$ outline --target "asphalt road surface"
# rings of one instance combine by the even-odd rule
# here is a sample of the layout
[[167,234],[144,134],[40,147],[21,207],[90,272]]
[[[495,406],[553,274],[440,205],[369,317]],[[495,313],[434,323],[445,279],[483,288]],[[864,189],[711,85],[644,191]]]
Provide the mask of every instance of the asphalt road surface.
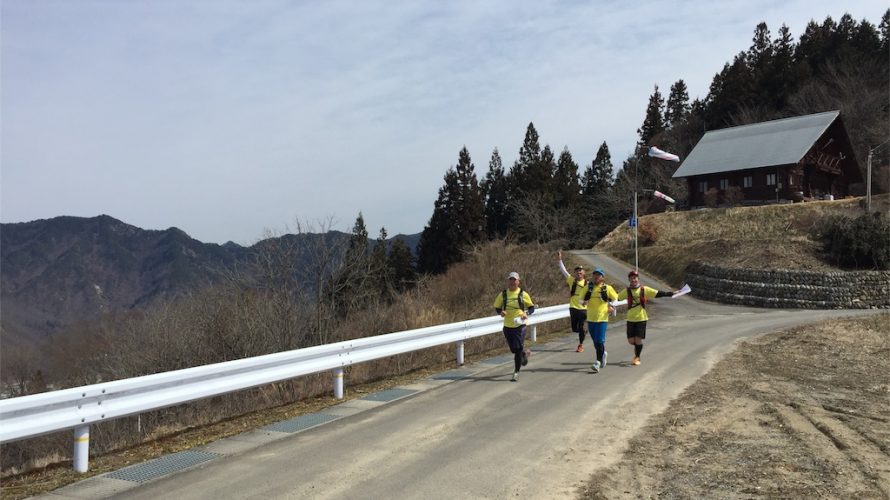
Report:
[[[632,348],[627,344],[623,321],[610,326],[608,333],[609,366],[596,375],[590,372],[594,351],[588,338],[585,353],[575,353],[576,340],[569,336],[534,354],[516,383],[510,382],[512,363],[496,365],[482,373],[240,453],[209,462],[205,466],[176,474],[121,493],[118,498],[160,499],[227,498],[555,498],[572,497],[597,468],[616,462],[625,444],[649,417],[665,409],[669,402],[708,370],[738,340],[818,320],[868,312],[757,309],[705,303],[689,296],[675,299],[661,298],[650,302],[648,334],[640,366],[631,366]],[[619,283],[624,283],[628,267],[603,255],[581,255],[602,268]],[[644,276],[641,282],[662,289],[671,289]]]

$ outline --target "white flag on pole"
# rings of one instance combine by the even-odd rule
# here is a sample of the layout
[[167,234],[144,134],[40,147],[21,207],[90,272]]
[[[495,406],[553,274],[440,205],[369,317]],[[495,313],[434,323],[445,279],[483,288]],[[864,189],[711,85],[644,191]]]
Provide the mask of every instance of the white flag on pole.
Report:
[[648,154],[649,156],[665,160],[678,162],[680,161],[679,156],[663,151],[654,146],[649,148]]
[[691,292],[691,289],[688,284],[684,284],[684,286],[679,290],[672,295],[672,298],[676,298],[682,296]]

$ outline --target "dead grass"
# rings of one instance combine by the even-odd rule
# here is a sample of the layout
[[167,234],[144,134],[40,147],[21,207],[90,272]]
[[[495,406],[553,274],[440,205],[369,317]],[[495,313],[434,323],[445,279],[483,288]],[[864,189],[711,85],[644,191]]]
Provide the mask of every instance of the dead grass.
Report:
[[[277,422],[308,414],[376,392],[417,382],[436,374],[457,367],[453,361],[437,364],[373,382],[345,388],[343,400],[337,400],[329,395],[315,397],[274,408],[266,409],[204,426],[186,429],[149,442],[90,459],[90,470],[84,474],[74,473],[70,460],[56,462],[41,469],[27,473],[3,478],[0,488],[0,498],[13,500],[38,495],[92,477],[169,454],[187,450]],[[474,354],[466,354],[465,363],[477,362],[506,352],[501,340],[494,334],[498,347]],[[568,329],[554,330],[544,334],[539,327],[538,343],[544,343],[565,335]]]
[[[14,468],[22,464],[4,463],[0,495],[4,498],[22,498],[55,489],[67,484],[166,454],[184,450],[272,423],[316,411],[343,401],[331,398],[330,377],[327,373],[302,378],[290,383],[276,384],[240,393],[173,408],[156,420],[163,420],[163,425],[153,427],[143,438],[146,442],[134,445],[118,444],[116,435],[133,435],[133,423],[123,419],[107,423],[105,430],[98,425],[93,432],[93,451],[105,448],[116,450],[91,458],[90,473],[83,475],[71,471],[69,440],[63,436],[57,436],[58,446],[39,459],[41,469],[17,475]],[[354,320],[366,335],[394,332],[491,315],[494,298],[505,286],[507,273],[515,270],[525,277],[523,285],[540,307],[566,302],[564,283],[559,277],[555,252],[537,245],[522,246],[504,242],[492,242],[467,251],[467,262],[455,265],[444,275],[428,279],[393,304],[380,308],[370,309]],[[346,380],[353,385],[347,389],[346,400],[373,392],[423,379],[434,373],[454,367],[453,346],[442,346],[349,367]],[[465,359],[469,362],[505,352],[502,337],[495,334],[466,342]],[[255,401],[250,407],[260,410],[198,426],[194,424],[214,415],[240,414],[245,401]],[[556,331],[565,331],[567,324],[552,323],[538,326],[539,339],[546,341]],[[275,404],[283,397],[280,393],[296,395],[301,400],[288,404]],[[194,426],[186,428],[181,422],[190,422]]]
[[[822,218],[828,215],[845,215],[854,217],[863,213],[861,197],[843,200],[749,207],[720,208],[655,214],[641,217],[640,224],[649,228],[647,234],[655,234],[655,238],[640,239],[639,258],[643,268],[674,286],[682,284],[686,266],[694,260],[724,266],[769,269],[839,270],[822,259],[820,243],[810,240],[809,234]],[[593,249],[611,254],[631,263],[634,257],[633,231],[623,223],[601,240]],[[873,196],[873,210],[887,212],[890,208],[890,195]]]

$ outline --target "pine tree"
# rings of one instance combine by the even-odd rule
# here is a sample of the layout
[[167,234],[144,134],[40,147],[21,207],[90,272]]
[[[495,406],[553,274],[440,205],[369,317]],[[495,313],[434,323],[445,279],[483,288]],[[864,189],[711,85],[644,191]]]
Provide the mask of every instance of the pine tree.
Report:
[[886,54],[890,51],[890,8],[885,12],[879,25],[880,37],[880,49],[881,53]]
[[489,239],[500,238],[506,236],[509,225],[508,194],[508,183],[498,150],[494,148],[489,164],[489,169],[484,180],[479,184],[485,196],[485,208],[486,232]]
[[778,33],[777,38],[773,41],[772,50],[773,55],[772,66],[769,72],[770,77],[765,82],[772,99],[772,108],[779,110],[784,109],[788,100],[798,86],[798,77],[795,71],[794,56],[794,45],[793,38],[787,25],[783,24]]
[[638,129],[639,139],[637,147],[639,151],[647,151],[652,139],[657,135],[664,131],[665,128],[663,118],[664,100],[659,90],[657,85],[655,85],[653,94],[650,96],[646,111],[646,115],[642,126]]
[[726,64],[720,74],[714,77],[707,100],[706,125],[708,129],[723,128],[731,124],[734,117],[742,107],[753,105],[752,97],[754,85],[747,60],[747,52],[741,52],[736,55],[732,64]]
[[574,160],[568,148],[564,147],[556,164],[555,171],[553,177],[554,203],[555,208],[575,207],[580,201],[580,186],[578,172],[579,166]]
[[444,272],[450,264],[461,260],[460,250],[466,245],[476,243],[484,239],[486,226],[484,197],[474,172],[474,166],[465,146],[459,153],[459,160],[456,168],[449,168],[445,176],[445,184],[439,191],[439,197],[435,202],[433,215],[421,235],[418,253],[418,264],[421,271],[435,274]]
[[347,315],[351,310],[363,307],[370,295],[369,290],[363,285],[372,278],[371,260],[368,251],[368,232],[361,212],[359,212],[353,227],[344,256],[338,267],[332,274],[323,288],[322,296],[332,305],[336,313],[341,316]]
[[470,243],[475,243],[484,240],[486,227],[485,218],[485,197],[476,177],[475,168],[467,148],[463,147],[459,154],[459,159],[456,169],[458,188],[454,198],[454,211],[453,218],[455,222],[454,229],[457,233],[459,246]]
[[418,245],[418,255],[417,262],[419,271],[432,274],[438,274],[444,272],[450,263],[458,261],[458,256],[452,251],[455,247],[449,217],[454,211],[453,202],[451,198],[451,193],[456,190],[456,174],[453,168],[449,168],[445,175],[445,186],[439,189],[438,197],[434,204],[434,209],[430,220],[423,230]]
[[541,195],[543,200],[549,203],[554,203],[556,198],[556,191],[553,178],[557,167],[554,154],[549,145],[545,145],[540,156],[540,161],[526,172],[528,184],[526,195],[534,193]]
[[534,125],[530,122],[527,128],[525,138],[522,146],[519,152],[519,156],[508,175],[509,195],[510,199],[520,199],[525,195],[535,189],[534,183],[529,177],[539,171],[539,167],[541,162],[541,150],[539,142],[539,137]]
[[603,194],[613,185],[613,165],[611,161],[611,156],[606,142],[604,141],[599,148],[594,159],[591,164],[585,171],[582,182],[584,195],[589,196],[597,194]]
[[393,240],[387,259],[387,268],[390,274],[390,284],[395,291],[400,293],[413,288],[417,280],[417,274],[415,268],[415,260],[410,250],[404,241],[398,238]]
[[690,110],[688,90],[684,81],[680,79],[671,86],[669,97],[668,96],[665,112],[664,123],[666,128],[670,128],[682,122]]
[[752,41],[752,45],[749,49],[747,56],[747,60],[756,77],[758,72],[765,71],[770,65],[773,54],[769,28],[765,22],[762,22],[757,25]]
[[389,271],[387,268],[387,233],[385,227],[382,227],[373,247],[371,251],[370,260],[370,270],[374,279],[373,282],[379,292],[381,297],[388,298],[390,286],[390,280]]
[[353,226],[347,252],[347,258],[356,259],[366,257],[368,250],[368,232],[361,212],[360,211]]

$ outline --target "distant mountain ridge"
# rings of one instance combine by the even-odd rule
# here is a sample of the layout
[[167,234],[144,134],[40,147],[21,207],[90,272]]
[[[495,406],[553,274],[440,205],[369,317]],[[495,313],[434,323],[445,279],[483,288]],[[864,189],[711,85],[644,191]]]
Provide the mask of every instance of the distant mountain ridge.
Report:
[[[0,328],[5,342],[46,338],[70,324],[96,317],[103,313],[140,309],[204,287],[220,279],[226,271],[251,258],[253,247],[244,247],[231,242],[222,245],[200,242],[174,226],[165,230],[145,230],[105,215],[89,218],[65,216],[22,223],[0,223]],[[419,238],[418,234],[393,237],[401,239],[414,251]],[[331,231],[328,236],[339,239],[350,237],[346,233]],[[285,238],[311,238],[317,234],[281,235]]]

